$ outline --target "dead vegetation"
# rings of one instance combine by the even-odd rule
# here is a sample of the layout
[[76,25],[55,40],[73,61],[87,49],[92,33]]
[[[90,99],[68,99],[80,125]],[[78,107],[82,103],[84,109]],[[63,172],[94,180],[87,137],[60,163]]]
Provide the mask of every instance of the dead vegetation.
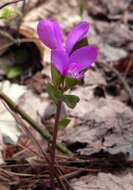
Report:
[[[80,9],[84,8],[82,14],[83,19],[88,20],[92,26],[90,31],[89,38],[90,43],[96,44],[99,49],[99,54],[97,62],[86,74],[83,83],[79,86],[70,92],[79,95],[81,100],[74,110],[69,110],[63,104],[62,109],[62,115],[68,114],[71,119],[69,126],[64,130],[59,130],[59,141],[64,143],[65,145],[73,154],[72,156],[64,155],[58,151],[56,157],[56,175],[55,182],[58,189],[63,189],[86,190],[90,189],[109,190],[133,190],[133,176],[132,172],[133,162],[133,93],[133,58],[132,54],[133,50],[133,0],[90,0],[83,4],[76,0],[53,0],[47,1],[27,0],[25,10],[21,1],[19,3],[6,1],[0,1],[0,9],[4,6],[9,6],[13,9],[24,10],[19,19],[17,13],[8,21],[1,23],[0,32],[0,81],[1,92],[5,92],[12,99],[36,121],[51,134],[51,129],[53,122],[55,108],[48,96],[46,91],[46,87],[50,79],[49,58],[49,51],[38,42],[36,35],[36,24],[39,19],[50,16],[60,22],[65,35],[75,23],[81,20]],[[0,190],[23,190],[50,189],[49,168],[49,148],[46,141],[30,127],[28,122],[22,119],[22,116],[17,109],[15,110],[2,100],[0,111],[1,138],[0,138],[2,162],[0,169]],[[12,64],[17,62],[16,58],[18,46],[21,51],[28,47],[31,51],[31,55],[38,51],[37,58],[34,62],[29,57],[21,63],[25,65],[32,62],[31,66],[23,69],[17,76],[6,73],[7,69],[12,68]]]

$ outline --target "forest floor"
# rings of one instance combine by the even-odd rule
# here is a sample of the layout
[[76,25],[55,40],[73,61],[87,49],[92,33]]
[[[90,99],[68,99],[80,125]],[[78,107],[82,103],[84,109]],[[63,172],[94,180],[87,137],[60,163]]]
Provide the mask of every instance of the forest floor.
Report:
[[[22,2],[9,5],[14,12],[13,18],[7,21],[0,21],[0,90],[6,94],[13,100],[41,125],[50,131],[52,127],[54,118],[55,108],[47,94],[47,85],[50,80],[50,51],[39,42],[36,38],[36,26],[38,21],[42,18],[51,17],[59,22],[63,30],[65,36],[75,24],[82,20],[87,20],[90,24],[90,29],[88,37],[89,42],[98,46],[98,58],[94,66],[86,72],[83,83],[72,90],[71,93],[80,96],[80,101],[76,107],[72,110],[62,104],[62,110],[61,117],[68,115],[71,121],[67,128],[59,130],[58,137],[59,141],[64,143],[73,153],[74,157],[65,156],[58,152],[56,159],[59,168],[61,185],[65,183],[67,187],[62,187],[62,189],[86,190],[133,190],[133,53],[133,0],[89,0],[84,3],[79,0],[27,0],[27,2],[22,19],[16,16],[21,8]],[[47,142],[42,139],[34,130],[27,131],[29,128],[28,124],[19,117],[17,113],[12,112],[2,100],[0,103],[0,139],[1,161],[0,174],[0,190],[26,190],[49,189],[48,171],[48,165],[40,155],[39,146],[47,152]],[[14,65],[17,61],[22,65],[21,70],[16,69]],[[20,42],[15,42],[16,34],[20,36]],[[0,6],[9,1],[4,0],[0,2]],[[32,141],[36,139],[37,143]]]

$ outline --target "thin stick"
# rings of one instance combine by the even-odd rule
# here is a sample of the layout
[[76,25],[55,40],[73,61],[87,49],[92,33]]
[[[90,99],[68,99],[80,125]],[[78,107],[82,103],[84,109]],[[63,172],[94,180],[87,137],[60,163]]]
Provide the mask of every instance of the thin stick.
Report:
[[[44,152],[40,144],[36,138],[34,136],[30,130],[25,124],[23,120],[21,119],[19,115],[15,113],[13,111],[12,113],[15,118],[18,124],[19,123],[23,126],[25,131],[29,132],[28,133],[36,144],[37,146],[40,150],[43,156],[47,162],[50,168],[50,166],[51,162],[50,162],[48,157],[45,151]],[[57,173],[57,169],[56,169],[55,174],[56,180],[57,178],[58,183],[60,186],[62,190],[66,190],[64,185],[62,181],[60,181],[59,177],[56,173]],[[33,153],[36,155],[38,155],[41,159],[42,157],[35,151],[34,151],[29,147],[26,149],[28,149]],[[23,147],[21,148],[26,148],[19,144],[17,145],[21,146]],[[14,115],[16,114],[16,116]],[[58,170],[60,170],[59,168]]]
[[[35,129],[43,138],[44,139],[48,141],[49,141],[51,137],[49,133],[46,129],[41,126],[35,121],[21,108],[12,100],[5,94],[2,92],[0,92],[0,97],[10,108],[12,110],[20,115],[23,119],[29,123],[31,127]],[[56,143],[56,148],[61,152],[65,154],[70,155],[72,156],[72,152],[62,143]]]
[[15,4],[19,2],[23,1],[25,0],[15,0],[17,1],[8,2],[0,6],[0,9],[4,9],[3,8],[12,4]]
[[[70,184],[69,183],[67,179],[65,178],[61,180],[64,181],[65,184],[67,189],[72,190],[74,190]],[[61,168],[59,168],[59,170],[57,165],[56,164],[56,169],[58,169],[57,172],[58,170],[58,172],[61,176],[64,175]]]
[[20,36],[20,28],[23,21],[23,16],[24,18],[26,4],[26,0],[23,0],[23,3],[21,9],[21,15],[18,20],[17,27],[17,37],[19,40]]
[[[20,128],[21,132],[23,128],[23,132],[24,130],[25,134],[29,134],[28,135],[32,141],[36,144],[40,151],[40,152],[43,156],[44,157],[42,158],[46,157],[46,154],[43,150],[40,144],[36,138],[35,138],[30,129],[18,114],[14,112],[7,106],[5,102],[4,101],[4,105],[14,118],[18,125],[19,124],[22,128]],[[40,156],[35,150],[36,155],[38,155],[41,159],[42,157],[42,156]],[[32,149],[31,152],[33,152]],[[25,148],[27,147],[22,147]]]
[[[38,124],[23,111],[25,110],[23,110],[18,106],[8,97],[3,93],[1,91],[0,95],[0,99],[1,97],[3,101],[4,99],[4,101],[9,107],[13,112],[12,114],[14,115],[16,113],[18,114],[25,120],[35,129],[41,134],[41,136],[47,140],[51,139],[50,138],[49,134],[48,134],[47,130],[42,131],[42,129],[40,132],[40,126],[38,126]],[[60,179],[57,174],[57,170],[56,168],[52,171],[51,169],[50,172],[51,180],[53,180],[53,185],[54,183],[54,176],[56,177],[58,182],[61,187],[62,185],[62,190],[63,189],[65,188],[63,184],[62,184],[62,180],[60,183]],[[48,158],[46,154],[41,150],[40,145],[39,143],[39,147],[42,152],[44,157],[45,157],[46,160],[49,165],[50,169],[51,167],[51,163]],[[65,146],[64,148],[64,145],[60,143],[60,144],[55,145],[55,149],[57,146],[57,148],[59,147],[60,152],[62,149],[63,147],[63,150],[67,150]],[[69,151],[68,149],[68,153],[72,153]],[[67,181],[66,179],[65,183]],[[37,141],[36,143],[38,144]],[[33,125],[34,123],[34,127]],[[61,147],[61,150],[60,149]],[[54,151],[55,153],[55,150]]]

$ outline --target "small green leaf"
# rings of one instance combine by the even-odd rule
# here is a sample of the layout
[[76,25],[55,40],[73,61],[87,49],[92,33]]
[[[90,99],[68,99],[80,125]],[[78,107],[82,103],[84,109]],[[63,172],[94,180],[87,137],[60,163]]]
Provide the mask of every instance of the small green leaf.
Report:
[[67,105],[67,106],[73,109],[80,100],[78,96],[72,95],[65,95],[63,96],[63,100]]
[[10,67],[8,68],[7,68],[6,72],[6,76],[10,79],[20,76],[22,73],[22,69],[19,67]]
[[88,38],[86,38],[88,37],[84,38],[75,44],[74,49],[73,47],[72,51],[76,51],[76,50],[85,46],[88,45]]
[[56,89],[53,85],[49,83],[47,87],[47,90],[49,95],[55,104],[57,104],[58,101],[62,100],[63,95],[62,95],[60,91]]
[[56,69],[52,63],[51,66],[51,70],[52,80],[55,86],[59,87],[59,85],[63,82],[64,78],[64,77],[60,75],[60,74]]
[[8,8],[4,8],[2,12],[2,14],[0,18],[3,19],[9,19],[12,15],[12,11]]
[[63,118],[59,123],[59,128],[62,129],[66,128],[68,124],[69,124],[71,120],[67,118]]
[[71,78],[65,77],[65,86],[69,89],[73,87],[77,84],[79,83],[79,81]]

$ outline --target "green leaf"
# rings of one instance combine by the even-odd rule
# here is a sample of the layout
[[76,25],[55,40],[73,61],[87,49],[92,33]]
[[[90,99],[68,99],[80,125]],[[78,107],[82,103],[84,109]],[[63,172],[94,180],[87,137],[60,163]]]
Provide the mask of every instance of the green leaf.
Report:
[[85,46],[88,45],[88,38],[86,38],[88,37],[84,38],[75,44],[74,49],[73,47],[72,51],[76,51],[76,50]]
[[63,82],[64,78],[64,77],[60,75],[60,74],[56,69],[52,63],[51,66],[51,70],[52,80],[55,86],[59,87],[59,85]]
[[79,83],[79,81],[71,78],[65,77],[65,85],[67,88],[68,89],[72,88],[73,87],[77,84]]
[[63,118],[59,123],[59,128],[62,129],[66,128],[68,124],[69,124],[71,120],[67,118]]
[[49,83],[47,87],[47,90],[49,95],[55,104],[57,104],[58,101],[62,100],[63,96],[60,91],[56,89],[53,85]]
[[49,83],[47,87],[47,91],[49,95],[55,104],[59,103],[58,102],[58,101],[62,101],[66,103],[68,107],[73,108],[74,108],[79,101],[80,100],[79,97],[78,97],[74,95],[63,95],[62,92],[61,92],[53,85]]
[[63,100],[67,105],[67,106],[73,109],[80,100],[78,96],[72,95],[65,95],[63,96]]
[[22,73],[22,69],[19,67],[10,67],[8,68],[7,68],[6,72],[6,76],[10,79],[20,76]]
[[0,18],[3,19],[9,19],[12,15],[12,11],[8,8],[4,8],[2,12],[2,14]]

